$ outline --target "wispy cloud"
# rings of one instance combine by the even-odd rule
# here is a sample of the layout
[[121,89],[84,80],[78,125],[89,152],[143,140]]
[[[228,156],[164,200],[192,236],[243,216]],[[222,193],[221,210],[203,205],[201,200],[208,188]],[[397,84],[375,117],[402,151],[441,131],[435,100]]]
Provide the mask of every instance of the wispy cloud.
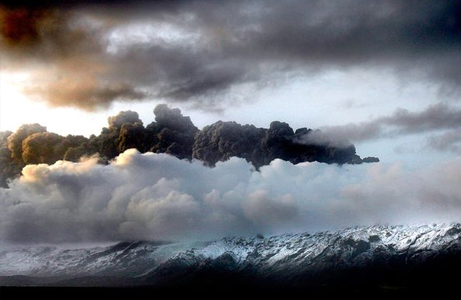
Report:
[[434,104],[422,110],[415,113],[405,109],[398,109],[389,116],[378,117],[369,121],[358,123],[352,123],[336,126],[326,126],[322,128],[322,131],[314,132],[306,137],[305,142],[324,144],[326,139],[333,144],[341,145],[348,141],[355,142],[364,142],[413,134],[428,134],[427,145],[433,149],[445,151],[458,151],[461,141],[461,137],[458,132],[461,125],[461,108],[443,103]]

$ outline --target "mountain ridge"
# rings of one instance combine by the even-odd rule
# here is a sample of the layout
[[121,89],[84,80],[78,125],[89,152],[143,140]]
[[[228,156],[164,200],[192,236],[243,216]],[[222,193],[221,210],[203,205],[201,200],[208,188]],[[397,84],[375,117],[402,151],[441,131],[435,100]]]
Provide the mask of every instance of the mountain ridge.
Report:
[[449,224],[409,226],[395,226],[385,225],[352,227],[336,231],[290,234],[266,237],[258,236],[249,238],[237,237],[228,237],[216,241],[187,243],[145,242],[141,241],[123,242],[108,246],[76,249],[65,249],[59,246],[35,246],[0,249],[1,276],[0,285],[58,285],[70,286],[105,285],[121,285],[168,286],[209,282],[222,283],[227,280],[230,282],[265,283],[294,286],[304,286],[306,282],[313,283],[312,278],[322,278],[330,274],[341,274],[345,272],[371,269],[375,270],[414,269],[441,258],[450,257],[457,258],[461,252],[461,223],[450,223]]

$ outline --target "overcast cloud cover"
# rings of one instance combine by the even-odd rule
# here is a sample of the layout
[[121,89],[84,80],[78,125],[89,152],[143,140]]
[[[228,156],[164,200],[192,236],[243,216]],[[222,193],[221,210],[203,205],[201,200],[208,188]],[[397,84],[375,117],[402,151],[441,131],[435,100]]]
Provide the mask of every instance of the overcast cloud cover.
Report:
[[[2,68],[11,69],[30,67],[34,80],[26,89],[28,94],[53,106],[73,106],[88,110],[108,107],[115,101],[130,101],[157,98],[182,102],[186,101],[204,109],[222,109],[231,101],[252,101],[251,92],[264,86],[281,84],[298,76],[314,74],[333,69],[362,68],[391,68],[403,79],[425,79],[435,83],[447,94],[459,94],[461,53],[461,1],[401,0],[367,1],[363,0],[327,1],[310,0],[268,1],[241,1],[98,1],[98,5],[90,1],[5,1],[0,17],[2,21],[0,47],[4,57]],[[246,91],[243,96],[238,96],[240,91]]]
[[461,217],[461,193],[459,182],[461,175],[461,159],[456,159],[420,172],[407,172],[397,164],[387,167],[380,164],[342,167],[318,163],[303,163],[296,165],[279,160],[261,168],[261,172],[252,171],[250,165],[242,159],[233,158],[210,169],[197,161],[190,163],[165,154],[141,154],[133,149],[122,154],[108,166],[98,165],[95,158],[80,163],[60,162],[53,165],[28,165],[23,171],[24,176],[12,183],[11,189],[0,189],[0,239],[9,242],[98,242],[147,239],[164,240],[187,240],[219,238],[224,236],[266,234],[321,230],[368,224],[401,224],[456,221]]

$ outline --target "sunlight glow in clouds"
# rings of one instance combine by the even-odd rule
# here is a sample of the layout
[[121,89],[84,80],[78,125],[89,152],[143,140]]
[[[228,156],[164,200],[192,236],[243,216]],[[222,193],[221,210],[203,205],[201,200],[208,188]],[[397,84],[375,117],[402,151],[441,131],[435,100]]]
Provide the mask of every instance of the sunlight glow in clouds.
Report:
[[[98,134],[103,126],[107,124],[107,116],[106,112],[101,112],[89,114],[74,108],[50,108],[45,103],[33,101],[30,97],[24,94],[24,88],[28,86],[28,81],[31,77],[29,73],[20,73],[0,72],[0,131],[10,130],[14,131],[24,124],[39,123],[46,127],[51,132],[55,132],[62,135],[73,134],[82,134],[88,136],[91,134]],[[115,106],[113,114],[119,111],[119,107]]]

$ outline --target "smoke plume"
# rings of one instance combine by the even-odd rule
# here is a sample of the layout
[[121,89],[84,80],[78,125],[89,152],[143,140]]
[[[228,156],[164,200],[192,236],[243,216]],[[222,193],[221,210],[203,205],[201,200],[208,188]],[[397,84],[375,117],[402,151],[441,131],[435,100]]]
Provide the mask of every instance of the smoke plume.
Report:
[[106,163],[128,149],[134,148],[141,152],[165,153],[186,160],[199,159],[209,166],[213,166],[220,161],[225,161],[233,157],[244,158],[256,168],[266,165],[278,158],[294,163],[309,161],[343,164],[359,164],[363,162],[371,162],[369,158],[361,159],[356,153],[355,147],[349,143],[339,146],[327,142],[322,144],[305,142],[313,131],[303,128],[295,131],[286,123],[276,121],[271,123],[268,129],[260,128],[250,125],[241,125],[234,122],[217,122],[200,130],[194,125],[189,117],[182,115],[180,110],[176,108],[171,109],[165,103],[154,108],[155,121],[145,127],[136,112],[125,111],[108,118],[108,128],[103,128],[100,135],[88,137],[68,135],[66,137],[47,132],[46,128],[38,124],[23,125],[15,133],[2,133],[2,159],[7,167],[0,172],[1,186],[7,186],[7,180],[19,175],[21,168],[28,164],[52,164],[60,160],[77,162],[82,158],[98,155],[100,163]]

